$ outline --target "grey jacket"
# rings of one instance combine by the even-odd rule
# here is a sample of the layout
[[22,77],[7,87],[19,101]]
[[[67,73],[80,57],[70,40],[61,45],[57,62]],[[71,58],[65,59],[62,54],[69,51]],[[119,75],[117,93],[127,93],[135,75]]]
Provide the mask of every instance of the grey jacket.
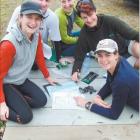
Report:
[[10,83],[18,85],[22,84],[27,78],[34,62],[36,54],[38,44],[38,40],[39,34],[37,31],[33,36],[33,37],[32,41],[29,40],[20,29],[18,25],[16,23],[12,28],[10,32],[6,35],[5,36],[2,40],[7,40],[11,42],[14,46],[16,50],[16,55],[15,55],[13,63],[8,72],[8,73],[4,79],[4,83]]

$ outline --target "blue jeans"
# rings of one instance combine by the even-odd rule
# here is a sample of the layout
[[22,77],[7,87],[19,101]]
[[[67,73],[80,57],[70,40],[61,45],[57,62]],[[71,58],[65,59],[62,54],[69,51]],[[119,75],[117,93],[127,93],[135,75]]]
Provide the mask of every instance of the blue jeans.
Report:
[[72,45],[70,44],[66,44],[62,43],[62,55],[65,56],[74,56],[75,51],[77,46],[77,44],[72,44]]
[[[67,44],[62,42],[62,55],[65,56],[74,56],[75,51],[77,46],[77,42],[76,44]],[[74,31],[76,32],[72,32],[70,35],[73,37],[79,37],[80,33],[80,31]]]

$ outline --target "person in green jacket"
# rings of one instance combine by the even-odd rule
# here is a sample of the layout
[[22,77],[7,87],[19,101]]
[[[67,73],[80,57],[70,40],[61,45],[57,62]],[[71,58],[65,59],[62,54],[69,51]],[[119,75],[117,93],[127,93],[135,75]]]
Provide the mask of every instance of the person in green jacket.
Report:
[[80,31],[76,32],[73,32],[73,26],[75,22],[80,28],[84,25],[84,24],[81,18],[78,16],[74,7],[75,3],[75,0],[61,0],[61,8],[56,9],[56,11],[55,12],[59,19],[59,25],[61,38],[62,46],[61,44],[62,50],[62,52],[61,50],[63,56],[74,56],[75,49],[77,45],[77,42]]

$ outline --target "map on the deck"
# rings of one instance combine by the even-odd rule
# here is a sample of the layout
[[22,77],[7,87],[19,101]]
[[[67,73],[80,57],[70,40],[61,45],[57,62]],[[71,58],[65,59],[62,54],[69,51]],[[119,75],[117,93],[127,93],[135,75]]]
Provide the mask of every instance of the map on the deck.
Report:
[[65,83],[60,86],[50,86],[48,87],[48,91],[50,94],[52,98],[52,109],[82,109],[82,108],[77,106],[75,101],[74,98],[76,96],[82,96],[79,92],[79,88],[77,84],[73,82],[67,82]]

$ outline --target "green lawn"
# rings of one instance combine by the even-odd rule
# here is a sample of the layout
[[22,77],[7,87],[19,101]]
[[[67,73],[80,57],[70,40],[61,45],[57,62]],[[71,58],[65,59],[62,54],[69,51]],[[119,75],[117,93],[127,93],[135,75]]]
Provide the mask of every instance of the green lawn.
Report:
[[6,125],[7,124],[1,121],[0,122],[0,140],[2,140],[3,135],[5,130]]

